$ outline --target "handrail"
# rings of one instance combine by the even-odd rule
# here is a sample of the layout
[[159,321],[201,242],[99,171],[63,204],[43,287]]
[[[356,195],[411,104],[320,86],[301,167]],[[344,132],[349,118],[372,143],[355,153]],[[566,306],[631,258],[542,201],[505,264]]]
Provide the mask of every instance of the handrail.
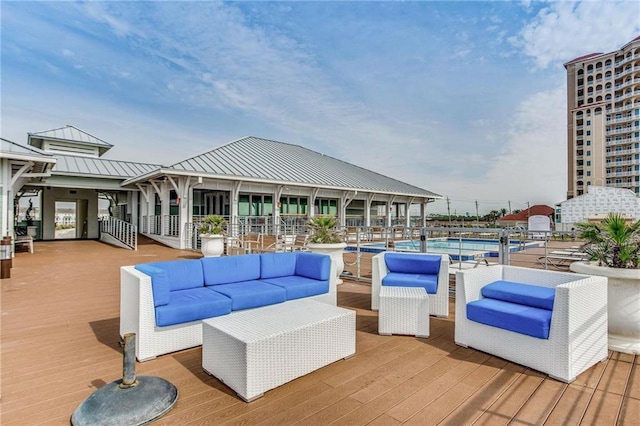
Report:
[[137,237],[138,231],[136,226],[130,223],[114,217],[106,217],[100,220],[100,232],[108,234],[125,245],[137,251]]

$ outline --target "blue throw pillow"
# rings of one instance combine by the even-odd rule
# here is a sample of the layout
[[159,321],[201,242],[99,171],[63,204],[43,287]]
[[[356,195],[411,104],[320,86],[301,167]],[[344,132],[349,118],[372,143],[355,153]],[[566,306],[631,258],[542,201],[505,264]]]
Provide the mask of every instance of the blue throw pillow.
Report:
[[388,252],[384,254],[384,259],[387,267],[390,272],[394,272],[431,275],[438,275],[440,267],[441,257],[440,255],[435,255],[419,254],[421,255]]
[[155,307],[169,304],[170,297],[169,293],[170,289],[169,281],[166,272],[162,269],[155,267],[150,264],[140,264],[133,267],[137,270],[151,277],[153,299]]

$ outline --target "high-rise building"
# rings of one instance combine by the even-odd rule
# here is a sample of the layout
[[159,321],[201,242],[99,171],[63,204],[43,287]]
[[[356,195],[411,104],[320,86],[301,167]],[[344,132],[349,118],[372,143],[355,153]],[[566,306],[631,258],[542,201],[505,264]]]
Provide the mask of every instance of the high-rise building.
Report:
[[587,193],[587,186],[604,186],[631,189],[636,195],[640,195],[640,35],[616,51],[608,53],[593,53],[576,58],[564,64],[567,72],[567,129],[568,151],[568,180],[567,199]]

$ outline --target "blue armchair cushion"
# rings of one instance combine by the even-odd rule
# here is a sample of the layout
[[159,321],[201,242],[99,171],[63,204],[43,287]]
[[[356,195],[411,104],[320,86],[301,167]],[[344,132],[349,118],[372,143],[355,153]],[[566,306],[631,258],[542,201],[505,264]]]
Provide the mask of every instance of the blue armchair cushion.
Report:
[[155,267],[150,264],[139,264],[135,265],[135,269],[151,277],[152,292],[154,304],[154,307],[156,307],[168,304],[170,299],[169,290],[170,286],[166,270]]
[[195,259],[177,260],[154,262],[149,263],[149,265],[165,270],[168,278],[169,286],[169,291],[184,290],[194,288],[203,287],[203,274],[202,267],[199,260]]
[[222,284],[214,286],[215,291],[225,295],[231,299],[233,311],[258,307],[284,302],[286,299],[286,292],[284,288],[263,282],[259,281],[247,281],[228,284]]
[[248,254],[246,255],[216,257],[206,257],[199,259],[202,264],[204,275],[204,283],[208,286],[233,283],[255,280],[260,278],[260,254]]
[[386,286],[411,287],[423,287],[428,294],[436,294],[438,285],[438,275],[428,275],[404,273],[390,272],[382,280],[381,285]]
[[279,277],[266,279],[261,281],[284,288],[286,292],[286,299],[290,300],[327,293],[329,290],[329,280],[318,280],[301,276],[294,275],[294,276]]
[[229,298],[206,287],[173,291],[170,296],[170,302],[166,305],[156,307],[155,312],[157,326],[167,326],[205,319],[230,313],[232,304]]
[[484,297],[520,304],[543,309],[552,310],[555,296],[555,288],[539,286],[507,281],[499,280],[486,285],[482,288],[481,293]]
[[543,339],[548,339],[552,314],[551,310],[544,309],[488,298],[485,298],[468,303],[466,307],[468,319],[484,324]]
[[260,278],[263,279],[278,277],[290,276],[295,274],[297,258],[296,253],[266,253],[260,255]]
[[384,258],[387,269],[391,272],[426,275],[438,275],[440,269],[441,255],[419,255],[388,252],[384,254]]

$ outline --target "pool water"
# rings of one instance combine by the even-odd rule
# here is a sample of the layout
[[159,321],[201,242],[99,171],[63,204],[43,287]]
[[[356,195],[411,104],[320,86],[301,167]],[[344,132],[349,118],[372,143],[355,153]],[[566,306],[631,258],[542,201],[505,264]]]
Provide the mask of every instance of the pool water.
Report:
[[[499,242],[495,240],[461,239],[454,238],[450,239],[444,238],[442,239],[428,239],[426,243],[428,253],[447,254],[451,256],[453,260],[472,260],[481,257],[499,257]],[[420,240],[394,241],[395,251],[420,252]],[[365,243],[360,246],[361,251],[368,252],[378,253],[386,250],[386,244],[383,242]],[[510,252],[520,251],[524,248],[522,244],[518,242],[510,242]],[[529,242],[525,247],[527,248],[539,245],[537,244],[531,245]],[[348,247],[347,250],[356,250],[356,247]]]

